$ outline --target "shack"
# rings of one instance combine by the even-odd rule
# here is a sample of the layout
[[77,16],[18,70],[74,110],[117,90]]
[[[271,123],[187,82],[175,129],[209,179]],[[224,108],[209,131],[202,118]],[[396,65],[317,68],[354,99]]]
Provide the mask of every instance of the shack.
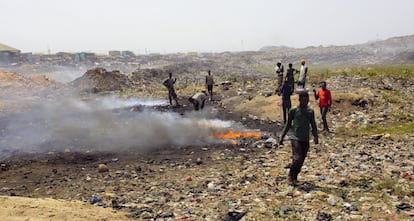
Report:
[[20,59],[20,50],[17,49],[0,43],[0,65],[9,65],[14,63],[18,63]]

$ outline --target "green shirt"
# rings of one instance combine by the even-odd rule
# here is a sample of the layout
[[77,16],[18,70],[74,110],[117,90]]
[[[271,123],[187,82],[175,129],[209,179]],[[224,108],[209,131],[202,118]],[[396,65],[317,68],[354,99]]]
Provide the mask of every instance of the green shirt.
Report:
[[[304,141],[308,141],[309,143],[309,135],[310,125],[312,128],[312,133],[314,137],[318,136],[317,128],[315,120],[314,111],[308,107],[306,109],[304,108],[297,107],[291,109],[288,114],[288,119],[286,124],[283,130],[282,134],[285,135],[292,125],[292,132],[291,139],[293,140]],[[292,124],[293,121],[293,126]]]

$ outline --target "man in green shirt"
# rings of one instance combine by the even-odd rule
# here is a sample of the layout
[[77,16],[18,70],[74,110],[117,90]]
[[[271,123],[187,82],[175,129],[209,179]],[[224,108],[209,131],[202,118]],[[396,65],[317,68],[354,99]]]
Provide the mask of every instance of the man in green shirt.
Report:
[[292,134],[290,138],[292,145],[292,162],[290,168],[288,180],[290,184],[295,186],[297,183],[297,177],[300,171],[308,152],[310,144],[309,143],[309,131],[311,126],[315,144],[318,144],[318,135],[317,128],[315,120],[314,111],[308,107],[309,99],[309,95],[307,91],[303,91],[299,93],[299,106],[290,110],[288,114],[288,119],[283,130],[279,140],[279,144],[283,146],[283,139],[287,132],[292,126]]

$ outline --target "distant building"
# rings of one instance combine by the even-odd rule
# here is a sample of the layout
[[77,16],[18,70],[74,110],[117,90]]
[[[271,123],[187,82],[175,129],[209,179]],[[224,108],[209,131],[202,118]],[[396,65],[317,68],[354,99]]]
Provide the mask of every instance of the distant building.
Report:
[[97,57],[95,53],[88,52],[84,52],[86,62],[95,62],[97,61]]
[[75,62],[82,63],[92,63],[97,61],[97,57],[95,53],[83,52],[78,52],[80,53],[75,53],[74,57],[75,61]]
[[31,52],[26,52],[28,53],[21,53],[20,56],[20,61],[29,63],[33,63],[34,62],[33,55]]
[[6,45],[0,43],[0,64],[10,64],[14,63],[19,62],[20,58],[20,50],[16,49]]
[[110,51],[109,50],[108,55],[114,57],[121,56],[121,51],[117,51],[113,50],[114,51]]
[[131,51],[122,51],[121,54],[123,57],[133,57],[136,55]]

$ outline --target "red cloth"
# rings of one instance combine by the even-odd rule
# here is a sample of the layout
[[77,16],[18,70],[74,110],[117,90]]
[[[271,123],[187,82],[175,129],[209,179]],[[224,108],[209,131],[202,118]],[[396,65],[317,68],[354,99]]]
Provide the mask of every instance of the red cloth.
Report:
[[332,103],[332,98],[330,90],[326,89],[325,90],[321,89],[319,91],[318,89],[317,95],[319,98],[319,107],[330,107]]

